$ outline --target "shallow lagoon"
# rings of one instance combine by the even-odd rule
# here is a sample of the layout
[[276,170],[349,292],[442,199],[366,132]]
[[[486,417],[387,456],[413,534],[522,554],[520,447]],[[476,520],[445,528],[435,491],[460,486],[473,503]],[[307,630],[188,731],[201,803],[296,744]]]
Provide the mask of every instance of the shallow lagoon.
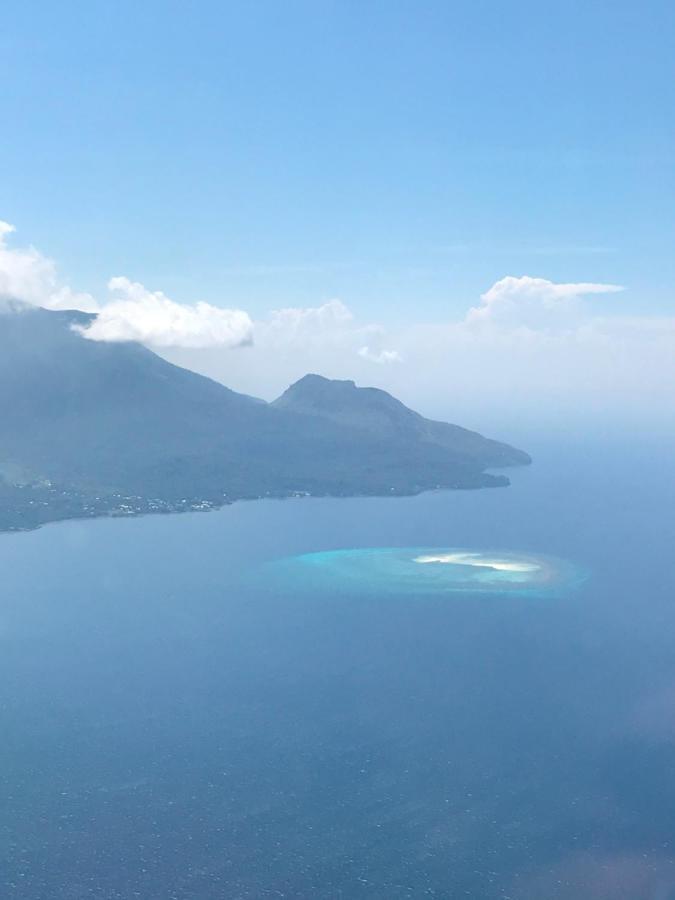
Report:
[[320,595],[328,591],[341,591],[364,595],[376,594],[384,599],[389,595],[398,594],[418,596],[459,594],[504,595],[516,593],[526,596],[561,596],[583,582],[587,573],[581,568],[563,560],[508,551],[480,551],[456,548],[422,547],[384,548],[375,547],[314,552],[276,561],[263,569],[265,579],[275,579],[280,590],[308,591]]
[[[668,564],[675,538],[672,443],[644,452],[621,443],[585,444],[552,452],[531,445],[538,463],[515,474],[510,490],[433,494],[401,499],[307,500],[238,504],[216,513],[64,524],[27,534],[0,536],[2,591],[0,606],[0,882],[2,897],[30,900],[161,898],[416,898],[428,896],[511,900],[649,900],[675,897],[672,835],[675,831],[675,654],[675,579]],[[527,558],[565,560],[590,573],[587,580],[555,594],[351,590],[338,579],[318,591],[281,577],[276,565],[308,554],[381,548],[416,548],[442,555],[456,547],[487,554],[508,547]]]

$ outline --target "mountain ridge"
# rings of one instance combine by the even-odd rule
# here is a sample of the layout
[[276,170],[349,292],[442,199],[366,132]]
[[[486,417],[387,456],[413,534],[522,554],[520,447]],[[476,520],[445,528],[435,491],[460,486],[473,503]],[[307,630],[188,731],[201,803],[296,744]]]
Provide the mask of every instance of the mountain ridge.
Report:
[[[0,313],[0,494],[7,508],[22,508],[21,521],[50,520],[56,488],[85,514],[100,514],[101,497],[136,512],[169,509],[213,506],[243,498],[307,494],[335,496],[409,494],[435,488],[474,488],[509,484],[507,477],[486,472],[487,467],[527,464],[528,454],[459,427],[425,419],[385,392],[311,375],[299,380],[271,404],[238,393],[211,379],[171,364],[146,347],[132,342],[106,343],[88,340],[77,329],[91,320],[91,314],[33,308]],[[0,515],[0,527],[20,527],[16,513]]]
[[273,404],[280,408],[324,417],[333,421],[369,430],[379,430],[389,435],[407,436],[463,452],[468,456],[478,454],[486,467],[525,465],[532,461],[528,454],[501,442],[486,438],[474,431],[455,425],[425,418],[382,389],[371,387],[360,387],[352,380],[332,380],[311,372],[291,385]]

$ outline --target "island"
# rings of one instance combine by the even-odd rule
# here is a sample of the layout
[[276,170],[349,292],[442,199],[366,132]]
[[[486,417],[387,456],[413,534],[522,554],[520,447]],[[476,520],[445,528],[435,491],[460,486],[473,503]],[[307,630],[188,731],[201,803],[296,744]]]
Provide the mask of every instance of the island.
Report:
[[426,419],[384,391],[309,373],[271,403],[238,393],[217,382],[166,361],[145,346],[132,342],[100,342],[86,339],[81,332],[93,317],[77,311],[54,311],[13,304],[0,313],[0,530],[26,529],[61,519],[209,510],[240,499],[301,496],[409,495],[433,489],[469,489],[508,486],[507,476],[490,470],[530,464],[525,452],[456,425]]

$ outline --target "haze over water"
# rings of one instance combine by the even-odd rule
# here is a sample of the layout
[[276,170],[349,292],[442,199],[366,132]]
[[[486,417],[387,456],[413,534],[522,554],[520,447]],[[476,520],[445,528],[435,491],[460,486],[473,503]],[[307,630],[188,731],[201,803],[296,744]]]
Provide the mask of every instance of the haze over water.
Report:
[[[549,447],[523,442],[536,458],[532,469],[513,471],[510,489],[437,493],[402,499],[304,500],[236,504],[217,513],[66,523],[26,534],[0,535],[0,687],[1,895],[18,900],[93,898],[370,898],[473,897],[482,900],[569,900],[581,898],[649,900],[675,898],[672,836],[675,832],[675,697],[672,439],[647,452],[625,442],[586,440]],[[320,593],[287,590],[274,575],[274,561],[309,553],[375,547],[500,549],[532,557],[561,558],[589,572],[588,580],[553,598],[371,592],[323,586]]]

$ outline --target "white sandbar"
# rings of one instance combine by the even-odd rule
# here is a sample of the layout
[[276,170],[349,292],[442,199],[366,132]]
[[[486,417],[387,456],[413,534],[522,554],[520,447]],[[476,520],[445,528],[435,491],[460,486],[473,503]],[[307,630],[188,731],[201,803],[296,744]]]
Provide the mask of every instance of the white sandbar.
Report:
[[484,557],[478,554],[462,553],[448,553],[435,555],[425,555],[416,557],[413,562],[424,564],[438,564],[463,565],[495,569],[499,571],[518,573],[534,572],[540,570],[541,566],[532,562]]

